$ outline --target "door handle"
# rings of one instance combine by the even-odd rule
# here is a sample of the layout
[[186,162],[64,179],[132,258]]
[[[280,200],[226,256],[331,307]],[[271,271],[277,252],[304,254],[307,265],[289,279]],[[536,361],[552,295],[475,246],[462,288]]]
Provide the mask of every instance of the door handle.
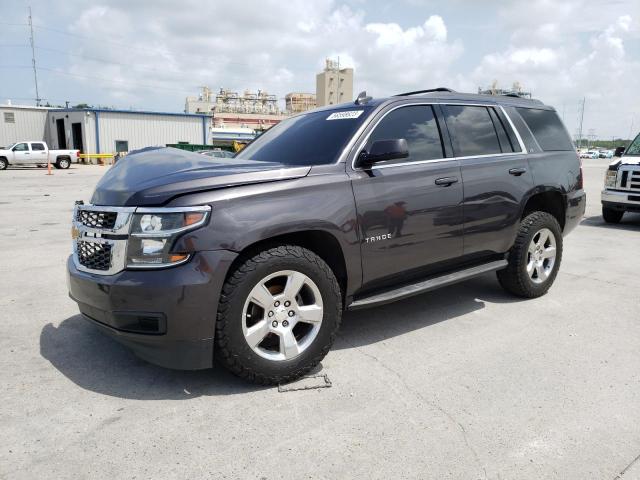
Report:
[[526,168],[513,168],[509,170],[509,174],[516,176],[520,176],[525,173],[527,172]]
[[458,182],[458,178],[456,177],[443,177],[435,180],[435,184],[439,186],[445,186],[445,187],[449,186]]

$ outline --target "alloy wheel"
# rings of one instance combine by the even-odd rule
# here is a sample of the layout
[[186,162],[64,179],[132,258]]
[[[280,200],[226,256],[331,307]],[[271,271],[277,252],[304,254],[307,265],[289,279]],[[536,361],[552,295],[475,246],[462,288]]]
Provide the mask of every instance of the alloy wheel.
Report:
[[242,325],[244,337],[251,349],[257,354],[266,359],[276,361],[290,360],[300,355],[313,343],[320,329],[324,312],[322,298],[318,288],[311,278],[300,272],[292,270],[282,270],[269,275],[256,284],[250,292],[243,307]]
[[532,282],[539,284],[543,283],[548,279],[552,272],[556,261],[557,250],[556,249],[556,239],[551,230],[547,228],[543,228],[536,233],[532,238],[528,250],[526,270]]

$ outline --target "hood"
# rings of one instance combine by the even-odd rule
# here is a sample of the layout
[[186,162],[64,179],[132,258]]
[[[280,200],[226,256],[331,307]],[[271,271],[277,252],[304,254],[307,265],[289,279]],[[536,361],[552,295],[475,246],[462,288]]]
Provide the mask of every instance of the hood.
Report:
[[216,158],[172,148],[145,149],[144,151],[127,155],[109,169],[98,183],[91,200],[91,204],[115,206],[159,206],[182,194],[216,189],[239,185],[267,182],[304,177],[309,173],[310,167],[291,167],[277,163],[270,163],[230,158]]
[[623,155],[620,160],[621,164],[632,165],[640,165],[640,156],[632,155],[628,155],[630,156]]

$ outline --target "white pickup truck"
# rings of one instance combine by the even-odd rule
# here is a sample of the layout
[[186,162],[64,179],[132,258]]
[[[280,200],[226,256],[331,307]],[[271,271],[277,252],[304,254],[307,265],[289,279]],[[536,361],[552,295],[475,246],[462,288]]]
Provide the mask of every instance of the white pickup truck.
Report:
[[70,164],[78,161],[79,150],[49,150],[47,144],[41,141],[25,141],[12,144],[5,148],[0,148],[0,170],[4,170],[10,165],[45,165],[49,162],[57,168],[64,169],[69,168]]
[[605,175],[605,187],[601,194],[602,212],[605,223],[620,223],[625,212],[640,212],[640,133],[638,135],[626,150],[622,147],[617,148],[614,156],[618,157],[609,166]]

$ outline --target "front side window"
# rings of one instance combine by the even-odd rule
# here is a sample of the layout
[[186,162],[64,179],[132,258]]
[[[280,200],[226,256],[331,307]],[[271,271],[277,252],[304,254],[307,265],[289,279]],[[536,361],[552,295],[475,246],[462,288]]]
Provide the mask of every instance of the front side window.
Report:
[[372,107],[354,106],[351,108],[313,112],[296,116],[285,120],[266,131],[236,155],[236,159],[278,163],[290,166],[308,166],[328,164],[334,163],[348,142],[372,111]]
[[572,142],[568,135],[564,126],[555,111],[551,110],[547,110],[526,108],[515,108],[524,120],[543,151],[568,151],[575,150]]
[[374,142],[380,140],[406,139],[410,157],[392,161],[387,163],[419,161],[444,158],[444,154],[440,132],[432,107],[427,105],[413,105],[395,109],[386,115],[375,128],[366,143],[365,150],[369,151]]
[[29,150],[28,145],[27,143],[18,143],[20,144],[16,144],[14,148],[13,146],[13,151],[20,152],[28,151]]
[[630,145],[625,152],[625,156],[626,155],[640,156],[640,134],[639,134]]
[[45,149],[44,144],[40,143],[32,143],[31,146],[32,150],[35,151],[44,151]]
[[503,153],[493,121],[487,107],[481,106],[446,105],[444,109],[445,113],[445,118],[452,140],[455,156],[461,157],[497,154]]

